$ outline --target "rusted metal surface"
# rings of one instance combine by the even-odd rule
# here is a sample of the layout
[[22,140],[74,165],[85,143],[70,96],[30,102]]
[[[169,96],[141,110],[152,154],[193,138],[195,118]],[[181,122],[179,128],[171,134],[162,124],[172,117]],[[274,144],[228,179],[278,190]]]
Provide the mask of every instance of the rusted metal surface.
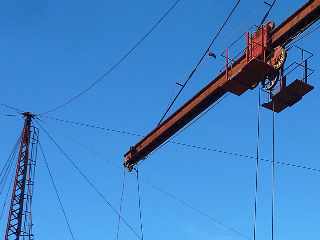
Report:
[[[264,48],[269,51],[278,46],[282,46],[287,44],[301,32],[305,30],[319,18],[320,14],[320,0],[311,0],[270,33],[268,41],[264,41],[265,37],[260,35],[265,31],[259,32],[254,39],[263,39],[262,45],[254,50],[247,49],[245,53],[236,60],[212,81],[168,118],[161,124],[140,141],[127,152],[124,157],[124,165],[130,170],[138,162],[166,141],[197,116],[229,91],[238,95],[255,86],[253,79],[261,80],[261,69],[263,72],[262,76],[270,70],[260,55],[265,53]],[[237,87],[230,87],[228,82],[236,79],[238,76]],[[256,63],[251,66],[250,65],[251,59],[255,59]],[[243,82],[243,77],[247,78],[245,84],[238,84]],[[251,70],[245,75],[246,68]],[[249,38],[246,43],[253,43]],[[248,54],[252,54],[250,57]]]
[[[256,42],[260,39],[261,42],[250,43],[250,50],[245,53],[250,55],[248,56],[244,55],[233,64],[226,67],[226,70],[222,73],[179,109],[137,144],[129,150],[129,151],[125,156],[125,166],[131,170],[136,163],[158,147],[183,127],[202,112],[215,102],[227,92],[233,92],[239,95],[251,88],[264,79],[268,72],[272,70],[271,66],[261,60],[265,54],[261,49],[268,49],[268,45],[264,46],[264,38],[260,38],[254,38]],[[263,46],[263,48],[255,48],[253,44]],[[260,56],[256,55],[260,51]],[[249,58],[249,63],[247,62]]]
[[320,0],[310,0],[302,7],[281,24],[272,32],[271,43],[272,41],[272,47],[275,47],[288,44],[295,37],[300,33],[306,30],[310,26],[317,21],[320,17]]
[[248,90],[251,89],[255,88],[259,82],[263,81],[266,77],[274,72],[274,68],[270,65],[256,58],[254,58],[248,63],[244,65],[242,69],[226,82],[223,86],[224,89],[234,94],[239,96],[241,95]]

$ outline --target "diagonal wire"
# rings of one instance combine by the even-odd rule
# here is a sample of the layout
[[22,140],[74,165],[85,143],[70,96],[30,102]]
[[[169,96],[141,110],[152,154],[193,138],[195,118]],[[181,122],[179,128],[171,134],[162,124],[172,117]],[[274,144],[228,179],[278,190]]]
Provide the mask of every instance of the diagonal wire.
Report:
[[274,231],[275,225],[274,227],[275,218],[274,213],[275,215],[275,181],[276,183],[275,174],[275,135],[275,104],[273,100],[272,117],[272,210],[272,219],[271,226],[272,236],[272,240],[274,240]]
[[0,175],[0,195],[1,195],[4,189],[9,176],[10,170],[14,164],[15,158],[16,155],[18,150],[17,151],[20,142],[21,136],[22,135],[20,135],[17,140],[9,156],[1,170]]
[[[41,116],[41,118],[45,118],[59,122],[76,126],[91,128],[100,130],[108,132],[112,132],[124,135],[134,136],[139,137],[144,137],[144,135],[132,132],[131,131],[114,129],[101,126],[95,124],[83,123],[83,122],[67,120],[53,117],[45,116]],[[40,120],[40,118],[37,119]]]
[[8,117],[15,117],[19,115],[8,114],[4,113],[0,113],[1,116]]
[[259,176],[259,168],[260,162],[259,164],[260,154],[260,128],[261,108],[261,91],[259,87],[258,91],[258,95],[257,114],[257,133],[256,152],[256,161],[255,180],[255,187],[254,206],[254,217],[253,222],[254,220],[253,227],[253,240],[256,240],[257,224],[257,210],[258,194],[258,190],[259,184],[258,186]]
[[[215,107],[220,103],[226,98],[230,95],[228,93],[224,95],[214,103],[207,109],[194,119],[181,129],[171,138],[173,138],[177,137],[179,135],[190,127],[198,121],[207,114]],[[158,151],[164,147],[169,143],[177,144],[178,145],[182,145],[177,142],[173,140],[168,140],[165,142],[153,151],[149,156],[157,151]]]
[[[202,216],[203,217],[207,218],[208,220],[216,225],[218,225],[228,232],[229,230],[234,228],[230,227],[227,227],[229,226],[221,221],[217,220],[209,214],[207,213],[195,206],[185,200],[183,200],[174,194],[166,190],[163,190],[163,188],[155,185],[144,179],[143,181],[141,180],[142,184],[147,185],[152,189],[160,193],[164,196],[169,197],[169,199],[174,200],[182,206],[189,209]],[[75,139],[68,138],[84,149],[89,153],[101,159],[105,160],[100,153],[93,150],[89,147],[84,144],[74,140]],[[120,166],[110,161],[106,162],[115,169],[119,170]],[[250,238],[246,236],[243,233],[237,234],[237,230],[235,228],[233,232],[232,229],[231,232],[232,232],[240,236],[242,235],[243,238],[249,239]],[[124,167],[120,169],[124,170]]]
[[73,167],[86,182],[106,204],[117,216],[121,218],[122,221],[135,236],[140,240],[140,236],[128,222],[117,210],[110,202],[105,196],[90,179],[79,167],[76,163],[71,157],[57,142],[51,135],[39,122],[40,121],[35,120],[38,125],[57,148],[64,157],[70,162]]
[[119,235],[121,220],[120,215],[122,215],[122,211],[124,198],[125,185],[126,179],[126,171],[124,167],[123,170],[123,179],[121,195],[120,201],[119,214],[117,228],[116,236],[116,240],[119,240]]
[[[169,197],[169,199],[174,200],[182,206],[182,207],[187,208],[207,219],[216,225],[222,226],[221,225],[217,223],[218,222],[225,226],[223,229],[229,231],[228,228],[232,229],[232,227],[228,227],[227,224],[222,223],[221,221],[217,220],[217,222],[215,218],[211,216],[207,213],[190,203],[187,203],[187,201],[180,198],[176,195],[172,193],[167,190],[163,190],[163,188],[155,185],[148,180],[144,179],[139,181],[143,184],[143,185],[148,186],[152,189],[158,192],[164,196]],[[101,153],[97,152],[93,150],[89,147],[77,141],[74,141],[74,139],[71,139],[82,148],[84,148],[87,152],[100,159],[105,161],[106,159],[102,157]],[[119,170],[120,166],[116,164],[115,164],[111,161],[106,161],[107,163],[115,169]],[[185,204],[181,204],[181,202],[185,202]],[[245,236],[243,233],[241,237]],[[120,169],[125,170],[123,167]],[[248,237],[244,237],[248,239],[250,238]]]
[[55,183],[53,175],[51,170],[47,159],[42,146],[41,143],[39,143],[40,149],[42,156],[44,162],[50,178],[51,183],[54,189],[57,199],[58,200],[61,211],[62,212],[66,223],[71,237],[74,240],[75,240],[75,237],[73,232],[67,215],[64,207],[62,203],[62,201],[58,190],[57,187],[56,183]]
[[215,224],[218,225],[224,229],[235,234],[236,235],[249,240],[251,239],[246,235],[242,233],[236,229],[232,227],[228,226],[219,220],[218,220],[207,213],[193,206],[189,203],[183,199],[178,198],[178,197],[173,194],[162,189],[150,183],[147,183],[150,187],[159,192],[174,200],[183,206],[205,217]]
[[269,6],[269,8],[263,17],[260,23],[260,27],[261,26],[263,25],[270,14],[270,13],[274,6],[277,0],[273,0],[273,2],[271,4],[266,2],[267,1],[263,2]]
[[[0,220],[3,219],[5,210],[6,208],[7,202],[8,204],[10,197],[11,187],[9,184],[8,187],[4,200],[4,201],[1,208],[0,216]],[[13,173],[12,179],[11,177],[11,182],[13,182],[15,177]]]
[[182,0],[176,0],[151,27],[130,49],[118,60],[108,69],[91,84],[86,88],[82,90],[82,91],[68,99],[67,101],[49,110],[40,114],[41,115],[46,115],[46,114],[54,112],[68,105],[76,100],[96,86],[96,85],[102,81],[116,69],[141,45],[154,31],[166,18],[176,7]]
[[160,120],[158,123],[159,126],[165,118],[168,113],[171,109],[180,95],[188,83],[192,78],[203,61],[206,56],[209,52],[212,46],[216,40],[220,35],[220,34],[229,21],[235,11],[240,3],[241,0],[237,0],[236,4],[235,4],[225,20],[211,41],[209,45],[199,60],[196,65],[191,72],[188,77],[185,81],[181,86],[180,90],[171,102],[160,119]]
[[[5,170],[5,173],[3,170],[6,167],[4,166],[3,168],[1,172],[1,185],[4,187],[1,187],[0,191],[0,195],[2,194],[5,189],[6,185],[7,185],[7,189],[2,206],[1,205],[0,219],[4,219],[3,218],[7,203],[9,202],[10,196],[11,184],[14,180],[15,176],[12,172],[11,181],[7,184],[6,184],[8,180],[10,177],[10,172],[14,170],[13,165],[14,165],[15,157],[18,151],[19,141],[20,143],[21,136],[19,136],[9,157],[9,163]],[[7,165],[7,164],[8,163],[4,164]],[[3,173],[3,177],[2,175]]]
[[[191,144],[173,140],[170,140],[169,143],[188,148],[205,151],[214,152],[237,157],[249,159],[256,160],[256,156],[252,156],[252,155],[229,151],[224,150],[213,147],[196,145],[197,144]],[[67,124],[71,124],[70,125],[83,127],[95,129],[108,132],[112,132],[124,135],[144,137],[144,135],[128,131],[129,130],[123,130],[108,128],[92,124],[85,123],[81,122],[67,120],[45,116],[42,116],[48,119]],[[301,169],[318,173],[320,173],[320,169],[318,168],[308,166],[300,164],[296,164],[288,162],[282,161],[276,161],[275,164],[280,165],[287,167],[291,167]],[[265,158],[260,157],[259,160],[263,162],[272,163],[272,160]],[[38,120],[40,120],[39,117]]]
[[6,108],[14,111],[18,114],[22,114],[23,112],[23,111],[15,107],[11,106],[7,104],[1,103],[0,105]]
[[135,169],[136,173],[137,187],[138,199],[139,215],[140,224],[141,240],[144,240],[143,223],[142,214],[142,202],[141,198],[140,183],[139,172],[138,168]]

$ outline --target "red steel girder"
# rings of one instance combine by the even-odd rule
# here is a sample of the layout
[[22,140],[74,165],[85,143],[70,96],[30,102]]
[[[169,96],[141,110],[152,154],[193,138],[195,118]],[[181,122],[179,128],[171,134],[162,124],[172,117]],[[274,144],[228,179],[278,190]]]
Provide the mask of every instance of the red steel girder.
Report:
[[[243,71],[248,63],[247,55],[245,53],[235,61],[231,69],[228,68],[218,76],[168,118],[130,149],[124,156],[124,164],[130,171],[133,166],[165,142],[176,133],[230,90],[230,89],[227,85],[230,79]],[[284,46],[291,42],[295,37],[304,31],[318,20],[320,16],[320,0],[310,0],[297,11],[271,32],[269,44],[270,50],[278,46]],[[244,91],[248,90],[250,88],[246,88]],[[247,85],[252,85],[248,83]]]

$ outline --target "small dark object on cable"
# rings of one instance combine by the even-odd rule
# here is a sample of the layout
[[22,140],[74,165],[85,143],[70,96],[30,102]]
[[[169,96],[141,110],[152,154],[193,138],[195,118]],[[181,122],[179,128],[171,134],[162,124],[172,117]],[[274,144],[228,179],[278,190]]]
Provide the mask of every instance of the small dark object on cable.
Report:
[[216,54],[210,51],[208,54],[209,57],[214,57],[212,58],[216,59]]

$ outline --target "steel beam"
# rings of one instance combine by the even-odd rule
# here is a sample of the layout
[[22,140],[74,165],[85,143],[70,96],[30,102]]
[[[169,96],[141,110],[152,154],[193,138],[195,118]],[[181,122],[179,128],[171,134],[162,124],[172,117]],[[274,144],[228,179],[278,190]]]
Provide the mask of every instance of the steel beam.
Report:
[[[190,122],[229,91],[225,87],[229,79],[227,76],[232,76],[242,71],[247,63],[246,54],[244,54],[235,61],[231,69],[227,69],[220,74],[192,98],[188,101],[174,113],[163,122],[129,150],[124,157],[124,164],[130,171],[134,165],[157,148]],[[269,47],[272,49],[280,45],[284,46],[288,44],[296,37],[319,19],[320,15],[320,0],[310,0],[296,12],[271,32]]]

